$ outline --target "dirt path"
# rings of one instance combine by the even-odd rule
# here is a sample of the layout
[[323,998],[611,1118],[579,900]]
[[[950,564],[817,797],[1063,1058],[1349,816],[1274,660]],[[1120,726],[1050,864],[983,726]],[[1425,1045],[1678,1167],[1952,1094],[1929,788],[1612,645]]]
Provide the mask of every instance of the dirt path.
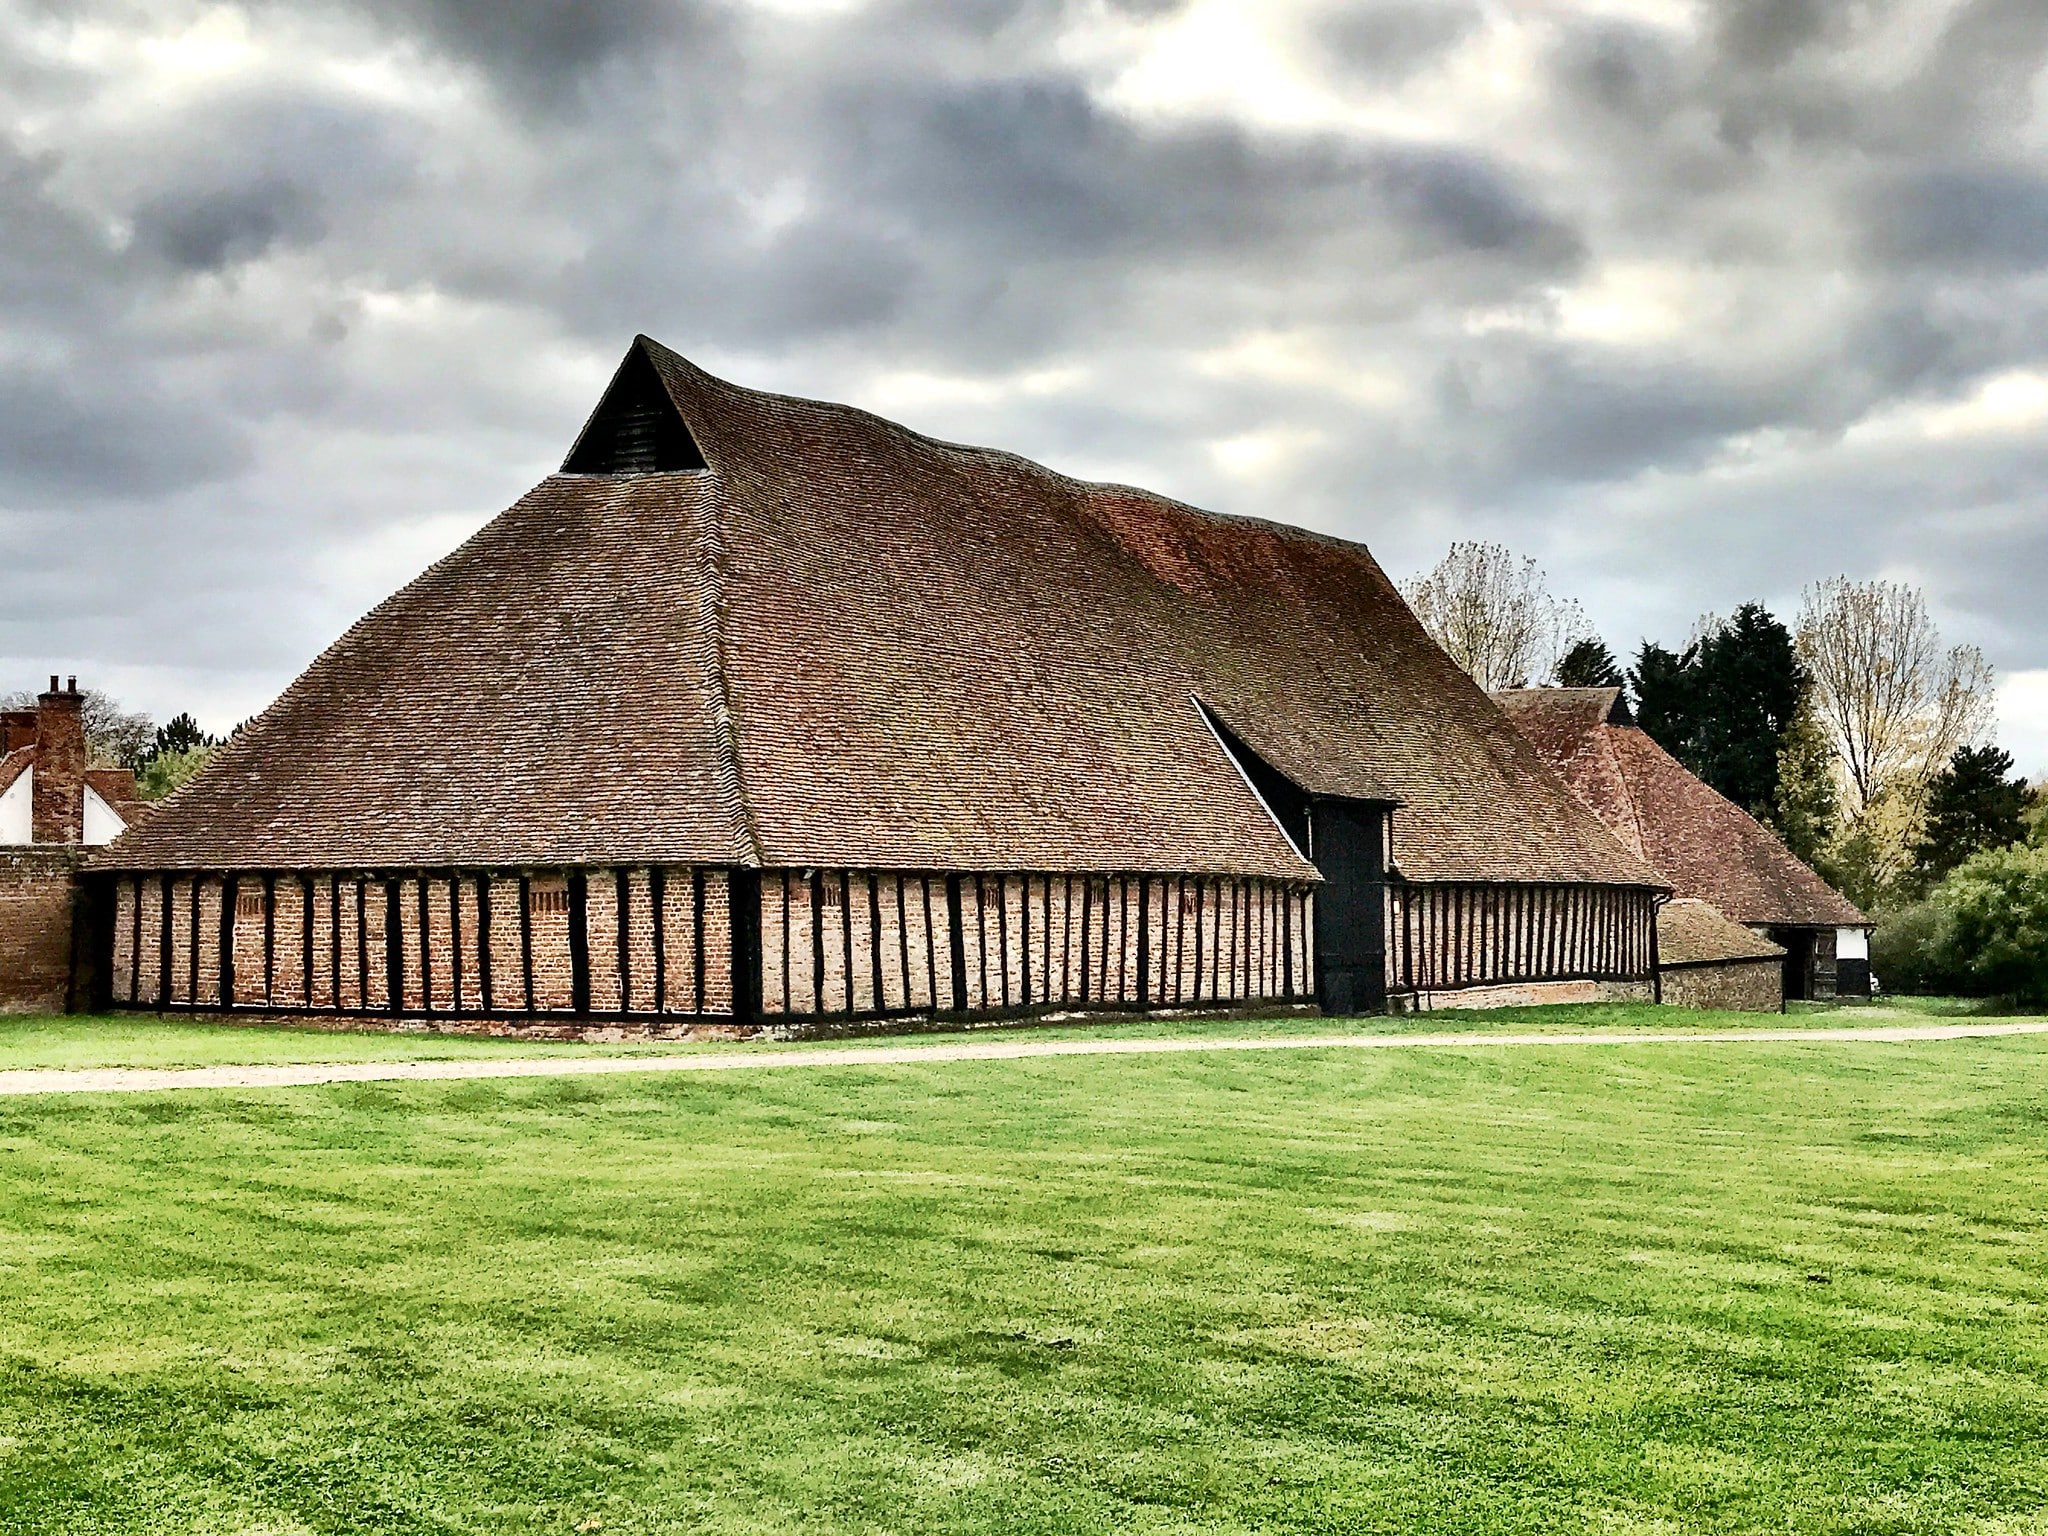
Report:
[[1288,1036],[1259,1038],[948,1041],[937,1043],[798,1048],[754,1052],[712,1051],[696,1054],[230,1066],[152,1069],[138,1068],[0,1070],[0,1096],[79,1092],[142,1092],[181,1088],[271,1088],[351,1082],[486,1079],[853,1066],[870,1067],[931,1062],[1002,1061],[1043,1057],[1317,1049],[1413,1049],[1531,1047],[1592,1047],[1628,1044],[1834,1044],[1926,1042],[2048,1033],[2048,1020],[1806,1029],[1782,1028],[1706,1031]]

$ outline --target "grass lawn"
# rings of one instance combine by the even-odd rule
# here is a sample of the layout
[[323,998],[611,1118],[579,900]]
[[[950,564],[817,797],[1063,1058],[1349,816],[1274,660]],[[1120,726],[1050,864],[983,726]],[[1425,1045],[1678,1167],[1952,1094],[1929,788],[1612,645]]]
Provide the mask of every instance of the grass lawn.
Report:
[[0,1100],[0,1532],[1005,1532],[2048,1532],[2048,1043],[2032,1038],[1904,1046],[1742,1045],[1087,1058],[723,1074]]
[[[0,1015],[0,1069],[205,1066],[273,1063],[444,1060],[483,1057],[790,1049],[787,1044],[590,1043],[528,1041],[451,1034],[237,1024],[131,1014],[101,1017]],[[1333,1020],[1315,1016],[1108,1020],[1014,1025],[973,1030],[973,1038],[1077,1039],[1292,1034],[1486,1032],[1832,1027],[1884,1021],[1912,1022],[1905,1014],[1931,1022],[1989,1012],[1989,1004],[1955,999],[1906,999],[1880,1007],[1798,1004],[1786,1015],[1692,1011],[1646,1005],[1562,1005],[1477,1011],[1445,1010],[1406,1016]],[[897,1034],[832,1042],[857,1045],[862,1039],[899,1045],[921,1037]]]

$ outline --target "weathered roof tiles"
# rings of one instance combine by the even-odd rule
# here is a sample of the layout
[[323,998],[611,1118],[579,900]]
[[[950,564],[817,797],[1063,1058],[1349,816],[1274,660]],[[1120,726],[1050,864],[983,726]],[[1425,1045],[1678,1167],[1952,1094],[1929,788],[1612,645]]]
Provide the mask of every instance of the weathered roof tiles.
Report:
[[1740,924],[1795,926],[1865,926],[1870,920],[1791,853],[1769,829],[1700,780],[1639,728],[1612,723],[1619,690],[1611,688],[1505,690],[1494,697],[1548,763],[1621,840],[1659,871],[1679,896],[1705,899]]
[[577,466],[703,464],[702,469],[556,474],[356,625],[108,861],[121,867],[355,868],[636,862],[953,869],[1176,871],[1315,879],[1203,722],[1198,698],[1262,757],[1311,793],[1398,802],[1396,856],[1410,878],[1658,883],[1543,767],[1532,748],[1423,632],[1365,547],[1275,524],[1212,515],[1137,489],[1080,483],[1011,454],[937,442],[856,409],[740,389],[641,337],[571,456]]

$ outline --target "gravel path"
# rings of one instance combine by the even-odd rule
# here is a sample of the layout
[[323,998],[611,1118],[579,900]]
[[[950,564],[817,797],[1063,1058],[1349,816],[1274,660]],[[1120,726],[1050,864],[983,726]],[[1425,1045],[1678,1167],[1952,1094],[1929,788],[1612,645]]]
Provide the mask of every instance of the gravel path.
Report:
[[1624,1044],[1845,1044],[1941,1041],[2048,1033],[2048,1020],[1803,1029],[1783,1028],[1701,1031],[1284,1036],[1260,1038],[949,1041],[938,1043],[797,1048],[751,1052],[722,1050],[691,1054],[225,1066],[182,1068],[37,1069],[0,1071],[0,1096],[82,1092],[142,1092],[181,1088],[271,1088],[346,1082],[489,1079],[854,1066],[869,1067],[930,1062],[1001,1061],[1043,1057],[1321,1049],[1409,1049],[1602,1046]]

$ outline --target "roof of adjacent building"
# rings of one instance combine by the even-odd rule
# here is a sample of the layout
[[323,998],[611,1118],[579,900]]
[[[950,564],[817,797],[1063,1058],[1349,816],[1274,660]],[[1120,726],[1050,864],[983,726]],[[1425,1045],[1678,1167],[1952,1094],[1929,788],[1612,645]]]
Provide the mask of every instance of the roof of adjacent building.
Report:
[[[134,772],[125,768],[87,768],[83,780],[129,828],[133,828],[148,812],[150,804],[139,797]],[[34,766],[38,756],[38,744],[31,742],[0,757],[0,793],[4,793],[26,772]]]
[[1315,879],[1203,719],[1197,698],[1259,756],[1311,794],[1398,802],[1395,856],[1410,878],[1659,884],[1552,776],[1496,707],[1429,639],[1364,546],[1270,523],[1210,514],[1140,490],[1078,482],[1011,454],[938,442],[857,409],[740,389],[640,337],[568,461],[571,471],[600,463],[605,432],[666,470],[556,474],[359,622],[104,861],[116,867],[368,868],[669,862],[731,865],[1204,872]]
[[1509,689],[1494,697],[1545,760],[1620,839],[1659,872],[1679,896],[1703,898],[1739,924],[1797,926],[1866,926],[1870,920],[1792,853],[1773,832],[1691,773],[1639,727],[1615,723],[1618,688]]
[[132,830],[147,814],[151,804],[142,799],[138,791],[135,773],[125,768],[89,768],[85,774],[85,781],[111,810]]
[[1783,959],[1786,950],[1733,921],[1708,902],[1695,898],[1676,898],[1660,906],[1657,925],[1658,960],[1661,967],[1678,967]]

